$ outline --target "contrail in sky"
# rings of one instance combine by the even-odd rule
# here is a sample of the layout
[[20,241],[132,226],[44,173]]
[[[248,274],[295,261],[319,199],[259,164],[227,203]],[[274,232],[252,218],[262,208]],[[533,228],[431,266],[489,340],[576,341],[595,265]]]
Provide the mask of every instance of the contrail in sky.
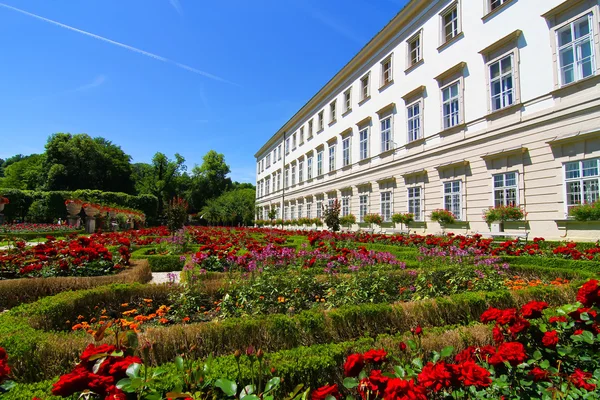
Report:
[[146,56],[160,61],[174,65],[178,67],[202,76],[221,82],[238,86],[238,85],[220,77],[200,70],[156,54],[142,50],[138,48],[89,32],[46,18],[0,2],[0,6],[20,13],[69,30],[106,42]]

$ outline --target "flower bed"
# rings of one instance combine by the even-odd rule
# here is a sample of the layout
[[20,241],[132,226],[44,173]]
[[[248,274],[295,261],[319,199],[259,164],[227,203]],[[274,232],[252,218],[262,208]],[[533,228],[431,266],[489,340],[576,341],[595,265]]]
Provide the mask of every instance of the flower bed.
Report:
[[5,224],[0,226],[0,235],[5,236],[19,236],[22,234],[54,234],[59,233],[65,235],[79,231],[68,225],[50,224],[19,223],[21,224]]

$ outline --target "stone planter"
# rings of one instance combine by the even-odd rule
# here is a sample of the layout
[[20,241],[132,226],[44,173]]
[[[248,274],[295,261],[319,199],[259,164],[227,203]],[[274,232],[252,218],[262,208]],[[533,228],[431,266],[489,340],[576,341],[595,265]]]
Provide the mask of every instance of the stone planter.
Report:
[[504,223],[500,221],[495,221],[497,222],[492,222],[490,225],[490,229],[492,233],[499,233],[504,232]]
[[66,204],[67,214],[68,212],[69,216],[77,216],[81,211],[82,205],[79,203],[73,203]]
[[87,217],[95,217],[99,212],[99,210],[98,209],[94,207],[89,206],[84,208],[84,211]]
[[0,211],[1,213],[4,209],[5,208],[5,204],[4,203],[0,203]]

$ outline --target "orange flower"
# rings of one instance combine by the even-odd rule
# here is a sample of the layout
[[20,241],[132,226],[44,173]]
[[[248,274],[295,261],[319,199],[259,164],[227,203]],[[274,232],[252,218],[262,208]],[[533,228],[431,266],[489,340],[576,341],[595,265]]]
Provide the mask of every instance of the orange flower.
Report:
[[133,310],[129,310],[122,313],[125,316],[130,316],[134,314],[137,314],[138,310],[136,309],[131,309]]
[[128,307],[129,305],[129,303],[123,303],[122,302],[121,307]]
[[160,318],[159,322],[162,324],[166,324],[170,321],[168,319],[164,318]]

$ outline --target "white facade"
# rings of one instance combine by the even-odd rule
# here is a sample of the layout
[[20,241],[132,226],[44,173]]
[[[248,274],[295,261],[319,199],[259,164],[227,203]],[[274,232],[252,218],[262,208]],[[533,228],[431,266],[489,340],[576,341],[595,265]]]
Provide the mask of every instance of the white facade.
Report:
[[599,198],[600,150],[600,7],[597,0],[413,0],[256,153],[258,218],[266,218],[267,209],[287,210],[285,218],[317,217],[317,205],[338,197],[357,218],[364,212],[384,214],[414,212],[422,233],[437,233],[442,228],[428,219],[434,209],[448,208],[463,222],[457,233],[482,232],[491,229],[482,219],[483,211],[496,204],[517,202],[527,213],[527,226],[513,226],[547,238],[594,238],[596,224],[567,221],[568,207],[580,201],[593,201]]

